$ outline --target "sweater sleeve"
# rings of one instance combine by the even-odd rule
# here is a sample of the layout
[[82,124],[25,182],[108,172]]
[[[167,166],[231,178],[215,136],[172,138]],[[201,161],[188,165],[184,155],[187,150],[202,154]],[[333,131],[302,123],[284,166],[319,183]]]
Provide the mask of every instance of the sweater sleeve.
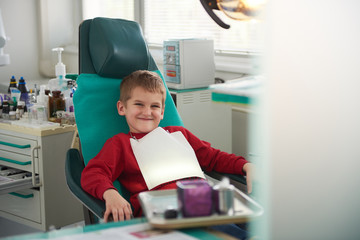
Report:
[[124,158],[121,158],[121,145],[117,138],[113,137],[106,141],[103,147],[99,153],[94,158],[89,161],[87,165],[84,169],[82,173],[81,180],[81,185],[84,190],[93,196],[102,200],[103,200],[103,193],[108,189],[116,189],[113,184],[113,183],[120,175],[123,170],[124,164],[120,161]]
[[201,140],[193,134],[187,129],[183,128],[183,133],[194,150],[200,165],[203,170],[208,171],[212,171],[214,170],[218,172],[234,174],[238,174],[245,175],[245,172],[243,171],[243,167],[248,161],[244,157],[235,155],[236,154],[230,154],[226,152],[221,151],[212,147],[210,143]]

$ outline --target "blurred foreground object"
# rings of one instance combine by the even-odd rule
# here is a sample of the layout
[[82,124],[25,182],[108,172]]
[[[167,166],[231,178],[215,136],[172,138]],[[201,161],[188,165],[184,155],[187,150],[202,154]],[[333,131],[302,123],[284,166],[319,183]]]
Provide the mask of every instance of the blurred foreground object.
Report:
[[6,37],[3,23],[2,19],[1,10],[0,8],[0,66],[6,65],[10,64],[10,59],[8,54],[4,54],[3,49],[4,45],[5,46],[7,38]]

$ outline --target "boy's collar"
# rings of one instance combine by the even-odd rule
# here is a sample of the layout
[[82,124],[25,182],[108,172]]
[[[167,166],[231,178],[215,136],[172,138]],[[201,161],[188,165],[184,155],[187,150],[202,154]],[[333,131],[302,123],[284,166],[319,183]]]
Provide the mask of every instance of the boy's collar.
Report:
[[[134,133],[130,131],[129,132],[129,136],[135,140],[141,139],[143,137],[149,133],[150,132],[144,133]],[[169,132],[167,129],[166,131],[169,133]],[[155,127],[154,131],[156,129]]]

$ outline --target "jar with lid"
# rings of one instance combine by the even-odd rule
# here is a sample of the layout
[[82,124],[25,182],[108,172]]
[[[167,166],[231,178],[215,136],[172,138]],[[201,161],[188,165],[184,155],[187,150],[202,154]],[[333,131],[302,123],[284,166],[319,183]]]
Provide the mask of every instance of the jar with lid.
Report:
[[23,101],[19,101],[17,104],[17,110],[19,110],[19,117],[21,118],[24,113],[25,106],[25,102]]
[[55,117],[56,119],[57,115],[56,112],[59,111],[65,111],[65,101],[61,95],[61,91],[54,90],[56,91],[52,91],[52,95],[53,96],[49,97],[49,107],[50,117]]
[[3,106],[2,112],[2,116],[3,118],[8,120],[9,118],[10,106],[8,101],[3,101],[2,108]]
[[16,120],[16,111],[10,111],[9,114],[9,120]]

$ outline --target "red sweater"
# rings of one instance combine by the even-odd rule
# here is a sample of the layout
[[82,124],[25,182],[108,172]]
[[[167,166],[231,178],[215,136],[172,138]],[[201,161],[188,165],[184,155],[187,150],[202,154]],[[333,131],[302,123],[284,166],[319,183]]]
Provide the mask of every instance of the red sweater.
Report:
[[[108,189],[115,189],[113,182],[117,179],[130,193],[130,202],[133,208],[133,213],[135,217],[141,216],[141,208],[137,197],[140,192],[149,191],[140,170],[130,144],[130,134],[119,133],[106,141],[103,147],[96,157],[90,160],[82,173],[81,184],[84,190],[97,198],[103,200],[103,193]],[[194,150],[200,165],[204,171],[210,171],[214,170],[219,172],[244,175],[243,166],[247,161],[242,157],[231,154],[212,148],[208,142],[202,141],[185,128],[176,126],[164,127],[164,129],[171,132],[181,131]],[[176,180],[156,187],[154,190],[165,189],[172,189],[176,188]],[[146,135],[141,133],[132,133],[132,135],[139,139]]]

